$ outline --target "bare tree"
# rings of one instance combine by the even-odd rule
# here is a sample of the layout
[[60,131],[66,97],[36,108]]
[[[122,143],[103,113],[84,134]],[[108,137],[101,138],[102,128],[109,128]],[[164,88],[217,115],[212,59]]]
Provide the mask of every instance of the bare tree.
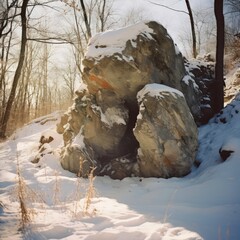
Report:
[[215,75],[215,93],[213,105],[213,109],[215,113],[217,113],[223,108],[224,104],[224,90],[223,92],[224,86],[224,78],[223,74],[224,62],[224,30],[225,22],[224,24],[223,5],[223,0],[215,0],[214,3],[214,10],[216,19],[217,31],[217,39],[216,54]]
[[10,58],[11,54],[10,50],[12,46],[12,39],[14,38],[13,29],[14,31],[16,25],[15,21],[15,17],[17,14],[17,1],[13,1],[10,5],[8,1],[6,3],[5,1],[0,4],[0,11],[1,9],[0,16],[0,62],[0,123],[3,116],[6,105],[8,95],[7,92],[8,75],[7,74],[13,63],[13,62]]
[[175,9],[162,4],[157,3],[149,1],[152,3],[152,4],[160,6],[168,9],[174,11],[181,13],[187,14],[189,16],[191,28],[192,38],[192,55],[195,59],[197,56],[197,47],[196,40],[195,25],[192,11],[189,0],[185,0],[185,3],[188,11],[187,12],[185,11]]
[[196,39],[195,26],[194,22],[193,15],[189,0],[185,0],[186,5],[187,7],[190,20],[191,27],[192,39],[192,53],[194,58],[198,57],[197,56],[197,50]]
[[215,47],[216,43],[216,28],[215,19],[212,13],[212,8],[207,8],[209,9],[199,9],[194,11],[195,25],[197,40],[197,50],[199,54],[201,51],[208,52],[212,51]]
[[17,86],[20,78],[25,56],[25,52],[27,39],[27,15],[26,17],[27,11],[27,5],[29,1],[30,0],[23,0],[21,8],[21,14],[20,12],[21,18],[21,30],[22,35],[21,40],[21,46],[19,59],[18,64],[14,77],[11,90],[3,116],[1,120],[0,131],[0,138],[5,138],[6,134],[7,124],[10,116],[11,110],[15,96]]
[[238,14],[238,18],[239,18],[240,8],[239,0],[225,0],[224,3],[224,4],[227,8],[227,12],[224,14],[232,14],[236,13]]
[[[68,28],[67,32],[68,40],[72,44],[72,48],[75,61],[77,67],[80,75],[82,74],[81,67],[81,62],[83,58],[86,51],[88,42],[91,36],[96,33],[100,31],[104,31],[108,29],[111,25],[110,16],[111,18],[112,4],[112,0],[106,0],[102,1],[94,0],[85,1],[81,0],[77,1],[66,0],[63,2],[69,6],[72,13],[71,17],[65,16],[66,19],[70,26],[70,33]],[[73,16],[73,19],[70,18]]]
[[[50,0],[43,2],[35,0],[34,1],[28,0],[23,0],[21,1],[17,0],[7,1],[9,0],[0,3],[0,9],[2,10],[0,13],[0,32],[1,36],[0,41],[1,48],[0,57],[0,131],[0,138],[5,138],[7,130],[11,127],[9,122],[17,116],[18,122],[22,122],[20,120],[26,121],[30,118],[32,105],[33,96],[32,89],[32,85],[29,79],[32,78],[32,73],[29,68],[32,60],[29,54],[28,58],[28,62],[25,61],[27,52],[26,51],[29,40],[33,40],[39,42],[60,44],[67,42],[60,37],[56,37],[57,34],[52,37],[46,34],[46,38],[41,36],[36,37],[45,31],[38,31],[40,30],[36,24],[32,24],[34,22],[31,17],[31,21],[32,26],[30,26],[29,21],[31,15],[36,6],[49,7],[51,10],[56,9],[48,4],[56,2],[58,0]],[[51,97],[51,92],[47,91],[48,87],[44,84],[44,92],[46,97]],[[46,80],[47,67],[48,65],[46,62],[45,69],[43,72]],[[27,35],[30,29],[36,33],[33,35]],[[13,60],[11,58],[18,55],[18,57]],[[19,39],[19,33],[21,33],[21,37]],[[39,21],[40,19],[33,19]]]
[[100,31],[104,31],[105,21],[106,23],[107,18],[105,17],[106,11],[105,12],[106,4],[106,0],[103,0],[102,2],[102,6],[100,5],[99,4],[98,9],[100,24]]
[[[84,22],[86,27],[87,32],[87,36],[88,40],[90,39],[92,35],[91,32],[91,27],[89,22],[88,19],[87,13],[84,2],[83,0],[80,0],[81,7],[82,9]],[[104,0],[104,4],[105,2],[105,0]],[[76,9],[75,7],[74,9]]]
[[76,67],[74,66],[72,65],[74,64],[69,63],[66,70],[65,69],[63,74],[64,80],[64,89],[65,89],[67,94],[67,98],[68,100],[72,100],[74,98],[75,90],[76,80],[78,79]]
[[142,21],[146,19],[145,13],[145,9],[143,8],[130,8],[120,20],[120,25],[125,26],[135,24],[138,22]]
[[[32,46],[28,42],[26,46],[26,51],[24,64],[22,70],[21,77],[20,77],[18,86],[16,92],[15,100],[13,104],[12,111],[8,125],[8,130],[10,129],[14,129],[17,127],[19,127],[24,123],[30,120],[30,110],[29,99],[31,80],[31,76],[33,69],[33,52],[31,48]],[[14,122],[14,124],[10,123]]]
[[13,22],[13,19],[18,15],[16,14],[17,8],[18,0],[12,0],[9,4],[9,1],[2,1],[0,4],[0,38],[7,35],[11,32],[12,28],[11,22]]
[[225,0],[224,3],[225,12],[224,10],[225,22],[225,53],[230,54],[232,59],[231,64],[237,59],[240,58],[240,47],[239,49],[240,43],[240,5],[238,0]]

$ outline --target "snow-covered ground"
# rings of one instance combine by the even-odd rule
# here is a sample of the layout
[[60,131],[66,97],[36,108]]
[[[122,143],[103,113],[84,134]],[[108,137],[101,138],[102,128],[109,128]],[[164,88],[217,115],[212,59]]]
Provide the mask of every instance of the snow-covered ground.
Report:
[[[195,240],[199,239],[212,240],[235,240],[240,239],[240,179],[239,175],[240,167],[240,97],[225,108],[222,116],[211,120],[209,124],[199,128],[199,150],[197,158],[202,162],[199,168],[193,168],[191,174],[183,178],[160,179],[154,178],[126,178],[122,180],[113,180],[108,177],[98,177],[94,179],[95,194],[88,209],[86,203],[86,196],[89,186],[89,180],[78,178],[73,174],[62,169],[59,162],[59,148],[62,144],[62,136],[57,134],[55,130],[60,114],[56,113],[34,121],[21,129],[9,140],[0,144],[0,201],[4,206],[0,208],[0,239],[49,239],[126,240],[164,240]],[[33,220],[26,230],[24,235],[18,230],[20,225],[19,204],[16,192],[17,184],[17,161],[20,167],[20,173],[28,187],[28,198],[27,207],[35,212]],[[50,135],[55,139],[50,143],[46,145],[45,154],[39,163],[31,163],[38,151],[39,140],[42,135],[46,136]],[[225,149],[234,151],[225,162],[221,161],[218,149],[222,147]]]

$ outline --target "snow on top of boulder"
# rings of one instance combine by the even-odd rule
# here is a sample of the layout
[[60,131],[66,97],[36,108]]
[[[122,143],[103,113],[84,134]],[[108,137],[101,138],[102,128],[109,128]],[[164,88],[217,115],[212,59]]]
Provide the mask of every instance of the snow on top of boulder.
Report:
[[96,34],[95,36],[91,38],[89,43],[87,52],[85,57],[88,58],[94,58],[96,59],[101,58],[104,56],[112,56],[113,54],[118,52],[121,53],[124,49],[128,40],[132,40],[132,43],[133,47],[137,47],[134,41],[138,35],[142,33],[150,39],[153,37],[149,34],[154,32],[153,31],[153,30],[147,26],[145,22],[139,22],[138,24],[115,30],[111,30],[104,32]]
[[176,97],[176,95],[183,97],[184,97],[183,93],[178,90],[167,86],[162,84],[152,83],[154,84],[149,84],[145,85],[143,89],[138,92],[137,97],[138,101],[141,102],[145,95],[148,95],[154,97],[164,97],[164,95],[168,95],[170,94]]

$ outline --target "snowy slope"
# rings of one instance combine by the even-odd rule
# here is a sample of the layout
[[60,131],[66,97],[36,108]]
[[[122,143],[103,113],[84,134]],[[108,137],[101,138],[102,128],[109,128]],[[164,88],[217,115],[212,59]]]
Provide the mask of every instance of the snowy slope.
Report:
[[[91,200],[91,205],[86,209],[86,195],[90,182],[86,179],[79,179],[73,174],[62,169],[59,163],[59,148],[62,144],[62,137],[56,133],[55,128],[60,115],[56,113],[37,120],[27,125],[16,133],[11,139],[0,144],[0,200],[4,206],[0,211],[0,239],[65,239],[110,240],[114,239],[125,240],[129,239],[144,240],[195,240],[199,239],[212,240],[235,240],[240,239],[240,180],[239,176],[240,162],[240,97],[231,104],[227,106],[222,115],[212,119],[209,124],[199,128],[199,139],[200,145],[197,159],[202,162],[199,168],[193,168],[191,174],[183,178],[160,179],[152,178],[145,179],[141,178],[126,178],[121,181],[113,180],[108,177],[95,177],[94,182],[96,193]],[[19,205],[16,194],[17,170],[17,159],[20,166],[20,172],[30,189],[28,195],[30,200],[26,206],[35,210],[35,216],[24,235],[19,230]],[[39,140],[42,135],[46,136],[53,135],[54,141],[48,144],[43,158],[36,164],[31,163],[37,153],[39,145]],[[222,162],[218,153],[220,146],[234,151],[226,161]]]

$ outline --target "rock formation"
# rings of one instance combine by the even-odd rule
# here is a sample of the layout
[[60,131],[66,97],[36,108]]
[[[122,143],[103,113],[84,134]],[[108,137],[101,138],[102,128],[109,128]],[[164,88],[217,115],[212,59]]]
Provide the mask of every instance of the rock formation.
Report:
[[[195,157],[197,146],[197,129],[191,111],[195,119],[200,119],[201,113],[201,92],[195,81],[197,75],[192,75],[190,80],[185,79],[189,73],[184,65],[183,57],[164,27],[156,22],[147,22],[117,30],[98,34],[90,40],[89,47],[83,62],[83,87],[76,92],[77,96],[74,104],[62,118],[58,126],[58,132],[63,134],[64,144],[61,162],[64,168],[81,175],[85,177],[93,166],[97,175],[108,175],[114,178],[121,179],[128,176],[161,177],[178,177],[186,175],[190,170]],[[136,98],[141,92],[146,90],[146,86],[151,86],[157,89],[158,97],[147,94],[140,100]],[[158,89],[165,88],[164,92]]]
[[174,176],[183,176],[189,173],[194,160],[198,144],[197,139],[197,128],[183,95],[180,91],[160,84],[147,84],[138,94],[138,98],[140,109],[135,128],[134,129],[134,134],[140,145],[138,153],[138,162],[141,176],[148,177],[162,177],[166,178]]
[[202,125],[207,123],[210,118],[213,117],[214,113],[212,106],[213,101],[212,101],[214,94],[215,89],[213,84],[215,63],[211,61],[205,61],[209,59],[209,58],[204,57],[203,60],[192,59],[190,60],[185,59],[184,62],[186,71],[186,75],[184,77],[181,82],[182,90],[186,99],[187,103],[196,122],[198,126]]
[[181,80],[185,74],[185,69],[181,53],[177,49],[167,31],[163,26],[155,22],[150,22],[146,23],[141,23],[113,32],[110,31],[96,35],[91,41],[85,59],[83,60],[84,70],[83,79],[87,85],[90,93],[96,94],[98,90],[105,89],[114,92],[118,97],[130,102],[136,101],[136,95],[138,91],[148,83],[158,83],[167,85],[175,88],[181,91]]

